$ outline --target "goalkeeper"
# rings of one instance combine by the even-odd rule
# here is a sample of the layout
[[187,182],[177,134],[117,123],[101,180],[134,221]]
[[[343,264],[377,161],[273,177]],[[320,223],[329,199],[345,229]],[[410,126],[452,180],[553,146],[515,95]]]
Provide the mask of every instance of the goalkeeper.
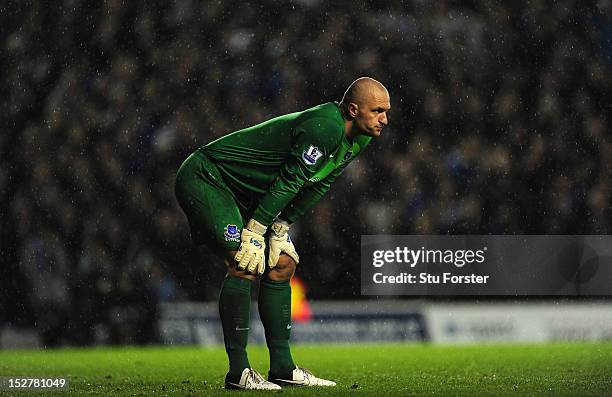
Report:
[[[334,382],[319,378],[294,364],[289,346],[291,323],[291,295],[290,280],[300,259],[288,232],[292,224],[317,203],[329,189],[333,181],[386,125],[390,102],[388,90],[379,82],[367,76],[354,81],[347,89],[340,103],[330,102],[303,111],[280,116],[254,126],[231,133],[202,147],[189,156],[180,167],[176,180],[176,197],[188,219],[194,244],[207,244],[224,256],[227,270],[219,298],[219,308],[229,366],[225,381],[225,388],[276,390],[282,385],[335,386]],[[270,368],[267,381],[250,366],[246,350],[250,321],[251,287],[257,276],[261,276],[258,305],[270,356]]]

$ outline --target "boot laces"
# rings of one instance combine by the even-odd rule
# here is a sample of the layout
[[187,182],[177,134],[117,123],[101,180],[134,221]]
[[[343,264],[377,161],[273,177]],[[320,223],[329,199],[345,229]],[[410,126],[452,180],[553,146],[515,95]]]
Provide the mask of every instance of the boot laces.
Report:
[[265,383],[265,380],[262,375],[261,375],[256,371],[252,369],[249,372],[248,377],[251,381],[252,382],[258,384]]

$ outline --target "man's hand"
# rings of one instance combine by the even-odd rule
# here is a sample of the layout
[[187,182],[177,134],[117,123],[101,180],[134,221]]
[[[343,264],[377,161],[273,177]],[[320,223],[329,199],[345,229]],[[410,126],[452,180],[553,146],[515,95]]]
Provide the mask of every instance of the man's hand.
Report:
[[250,273],[255,274],[256,270],[258,274],[263,274],[265,267],[265,241],[263,236],[268,228],[252,218],[247,224],[246,228],[243,229],[241,235],[241,244],[239,249],[234,258],[238,263],[237,268],[240,270],[245,270]]
[[288,233],[290,226],[287,222],[278,220],[271,227],[272,231],[269,238],[270,249],[269,252],[268,264],[270,268],[274,268],[277,264],[281,253],[285,253],[291,257],[298,265],[299,261],[299,257]]

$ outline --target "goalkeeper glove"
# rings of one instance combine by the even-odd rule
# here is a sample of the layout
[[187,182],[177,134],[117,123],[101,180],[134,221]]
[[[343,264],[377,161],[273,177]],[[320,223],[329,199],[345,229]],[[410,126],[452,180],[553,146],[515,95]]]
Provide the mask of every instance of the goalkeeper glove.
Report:
[[265,241],[263,236],[268,228],[254,219],[250,219],[246,226],[241,233],[241,244],[239,249],[234,258],[238,263],[237,268],[241,270],[245,270],[250,273],[255,274],[256,270],[258,274],[263,274],[265,267],[265,260],[264,256],[265,246]]
[[290,256],[298,265],[299,261],[299,257],[288,233],[290,226],[287,222],[278,219],[271,227],[272,231],[269,237],[270,248],[269,253],[268,264],[270,268],[274,268],[277,264],[281,253],[283,252]]

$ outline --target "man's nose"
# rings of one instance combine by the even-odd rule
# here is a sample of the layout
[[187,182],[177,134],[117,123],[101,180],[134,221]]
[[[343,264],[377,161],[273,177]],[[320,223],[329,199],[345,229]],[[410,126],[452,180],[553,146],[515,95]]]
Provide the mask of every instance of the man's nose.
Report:
[[379,122],[384,126],[386,126],[388,124],[388,120],[386,114],[387,113],[382,113],[379,119]]

